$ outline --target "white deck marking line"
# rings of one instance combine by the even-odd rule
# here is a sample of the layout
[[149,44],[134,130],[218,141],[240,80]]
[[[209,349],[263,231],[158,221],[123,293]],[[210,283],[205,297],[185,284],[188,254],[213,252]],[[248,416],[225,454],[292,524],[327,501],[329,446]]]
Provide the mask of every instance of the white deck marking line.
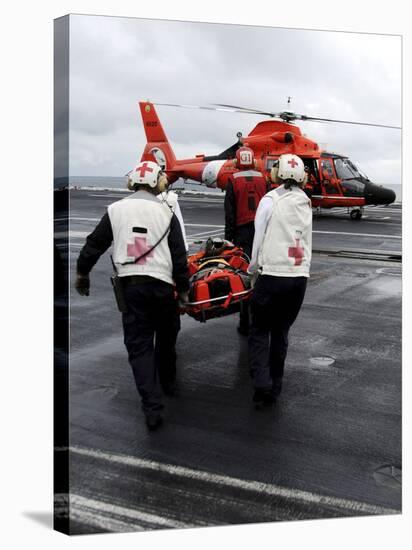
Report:
[[[199,239],[194,240],[190,240],[190,238],[187,242],[188,245],[192,245],[197,244],[195,245],[202,244],[203,244],[204,240],[201,240],[201,242],[199,242]],[[216,237],[220,237],[220,235],[218,234],[216,235],[212,235],[210,236],[214,238]]]
[[74,507],[70,509],[70,519],[73,521],[78,521],[84,525],[88,525],[100,529],[107,530],[113,533],[122,533],[134,531],[142,531],[147,530],[143,527],[136,524],[127,523],[123,521],[111,518],[108,518],[95,512],[88,512],[83,510],[79,510]]
[[[187,242],[189,245],[196,244],[194,243],[199,244],[203,243],[206,236],[207,235],[202,236],[204,237],[200,236],[194,239],[188,239]],[[211,238],[219,237],[224,234],[213,234],[208,236],[213,237]],[[198,242],[200,239],[201,243]]]
[[100,221],[101,218],[93,218],[75,217],[70,217],[67,219],[71,220],[82,221]]
[[[382,219],[383,220],[387,221],[385,220],[395,219],[391,217],[377,218],[379,217],[370,217],[367,223],[368,225],[372,224],[376,224],[380,225],[384,227],[390,226],[394,226],[401,227],[401,224],[398,222],[386,222],[385,224],[381,224]],[[378,221],[372,221],[374,220],[380,220]]]
[[185,227],[211,227],[222,228],[226,227],[224,225],[208,224],[189,223],[184,223]]
[[[100,221],[101,218],[96,218],[74,217],[68,217],[70,218],[64,217],[66,218],[60,218],[56,219],[56,221],[61,220],[61,221],[69,219],[69,220],[82,221]],[[218,224],[213,224],[203,223],[205,224],[197,223],[185,223],[185,226],[200,227],[217,227],[222,228],[226,226]]]
[[223,206],[223,199],[179,199],[179,203],[181,202],[185,202],[193,204],[205,205],[212,204],[222,204]]
[[[185,227],[213,227],[222,228],[226,227],[224,225],[210,224],[204,223],[206,224],[192,223],[185,223]],[[101,218],[92,218],[74,217],[70,217],[68,218],[60,218],[60,220],[68,219],[78,221],[100,221]]]
[[118,194],[113,193],[103,194],[105,193],[99,194],[89,194],[86,196],[93,197],[97,197],[101,198],[110,197],[122,198],[123,197],[128,196],[128,192],[127,194],[126,191],[119,191]]
[[[216,230],[202,232],[188,235],[187,236],[188,239],[195,237],[205,236],[206,235],[215,236],[220,233],[222,233],[222,229],[214,229]],[[81,238],[86,238],[90,233],[90,231],[74,231],[72,230],[68,232],[69,239],[70,238],[76,239]],[[62,238],[67,237],[67,232],[57,232],[53,235],[57,238],[62,237]]]
[[365,208],[370,209],[375,209],[391,211],[400,211],[402,210],[402,206],[397,207],[394,205],[393,204],[392,207],[390,207],[382,205],[371,206],[373,205],[370,206],[366,206]]
[[[98,500],[86,498],[76,494],[70,494],[69,501],[70,516],[75,517],[80,520],[87,520],[100,526],[116,531],[120,529],[129,531],[136,526],[142,528],[141,524],[137,523],[137,525],[133,522],[141,522],[166,528],[183,528],[188,527],[188,524],[163,517],[158,515],[116,505]],[[126,523],[119,518],[126,518],[134,521]],[[117,518],[106,517],[105,514],[109,514]]]
[[[368,225],[372,223],[377,223],[379,222],[374,222],[371,220],[389,220],[392,218],[389,216],[383,216],[385,217],[379,216],[369,216],[368,214],[364,214],[362,217],[363,220],[369,220]],[[330,215],[333,215],[334,218],[338,218],[341,219],[342,217],[342,212],[330,212]],[[351,220],[344,218],[348,222],[352,223],[352,220]],[[396,223],[392,224],[389,225],[399,225]],[[368,212],[372,212],[370,209]],[[387,224],[385,224],[385,228]],[[376,212],[373,213],[376,214]],[[329,216],[329,211],[328,214]]]
[[323,495],[297,489],[288,488],[256,481],[252,481],[189,468],[121,454],[115,454],[71,445],[70,451],[76,454],[121,465],[161,472],[176,476],[220,485],[257,493],[264,493],[264,494],[307,503],[329,506],[355,512],[360,512],[368,514],[399,514],[399,510],[384,507],[353,500]]
[[371,209],[364,210],[369,213],[383,214],[388,213],[392,213],[401,214],[402,212],[402,210],[398,209],[399,210],[393,209],[375,209],[369,208]]
[[[200,243],[198,243],[198,239],[194,240],[190,240],[190,238],[187,242],[188,245],[197,244],[201,244],[205,241],[203,241]],[[209,235],[214,238],[214,237],[218,237],[222,236],[223,238],[223,233],[221,234],[217,234]],[[204,237],[206,237],[205,235]]]
[[369,237],[380,238],[385,238],[402,239],[402,236],[389,235],[379,234],[357,233],[346,232],[326,231],[313,230],[313,233],[324,234],[346,235],[353,236]]
[[223,230],[221,229],[214,229],[216,230],[202,232],[193,234],[189,234],[188,233],[187,238],[191,238],[201,236],[209,235],[213,236],[215,234],[222,233]]
[[83,238],[87,237],[90,233],[92,231],[78,231],[70,230],[69,233],[69,238]]
[[[381,238],[402,239],[402,236],[381,234],[357,233],[347,232],[329,231],[313,230],[313,233],[320,234],[327,234],[340,235],[355,236],[366,237]],[[197,233],[191,235],[187,235],[188,238],[203,236],[207,234],[213,235],[214,234],[221,233],[224,226],[203,226],[206,227],[217,227],[221,228],[210,231],[206,231]],[[87,237],[90,233],[90,231],[75,231],[71,230],[69,233],[69,238],[83,238]],[[60,236],[63,237],[67,236],[67,232],[57,232],[53,235],[57,238]]]
[[88,236],[89,235],[91,231],[74,231],[70,231],[58,232],[54,232],[54,238],[68,238],[66,237],[73,238],[84,238]]

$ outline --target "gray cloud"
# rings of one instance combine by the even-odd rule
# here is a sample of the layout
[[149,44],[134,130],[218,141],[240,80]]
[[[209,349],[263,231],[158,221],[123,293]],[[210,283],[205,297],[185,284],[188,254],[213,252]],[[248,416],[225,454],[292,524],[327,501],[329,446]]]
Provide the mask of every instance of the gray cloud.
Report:
[[[71,174],[76,175],[123,175],[140,156],[145,140],[137,102],[141,100],[192,104],[229,103],[276,111],[285,109],[287,96],[292,96],[292,110],[313,116],[400,125],[401,91],[401,42],[400,37],[211,24],[206,24],[90,16],[71,16],[70,81]],[[371,179],[388,183],[400,183],[400,131],[332,124],[300,124],[303,132],[331,150],[347,154],[360,163]],[[247,135],[262,117],[229,113],[217,113],[158,107],[163,126],[178,156],[185,158],[201,153],[210,154],[219,152],[235,142],[237,130]]]

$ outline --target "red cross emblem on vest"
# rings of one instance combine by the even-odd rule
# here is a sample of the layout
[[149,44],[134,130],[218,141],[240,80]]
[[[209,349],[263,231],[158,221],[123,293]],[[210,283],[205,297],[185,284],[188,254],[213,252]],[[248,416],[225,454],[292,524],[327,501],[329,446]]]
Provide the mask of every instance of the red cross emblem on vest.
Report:
[[295,239],[296,241],[296,246],[294,247],[289,247],[288,252],[288,257],[294,258],[295,260],[295,264],[293,265],[297,266],[302,264],[302,260],[304,256],[304,251],[303,247],[299,247],[300,239]]
[[143,163],[138,169],[137,167],[135,171],[140,173],[140,177],[144,177],[146,171],[149,172],[153,172],[153,169],[148,166],[147,163]]
[[293,169],[295,167],[298,166],[298,164],[294,158],[293,158],[287,162],[289,163],[287,164],[290,164]]
[[[135,237],[133,244],[127,244],[127,256],[133,257],[137,259],[152,248],[147,244],[146,237]],[[149,251],[144,257],[139,259],[136,263],[141,265],[146,263],[146,262],[149,257],[153,257],[154,250]]]

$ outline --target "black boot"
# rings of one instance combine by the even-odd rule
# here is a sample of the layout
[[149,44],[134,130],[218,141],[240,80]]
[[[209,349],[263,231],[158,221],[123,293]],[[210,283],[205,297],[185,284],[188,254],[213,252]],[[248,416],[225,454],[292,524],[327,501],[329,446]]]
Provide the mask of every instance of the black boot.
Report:
[[273,395],[275,398],[279,396],[282,390],[282,378],[274,378],[272,387],[272,391]]
[[240,323],[237,328],[238,333],[243,336],[248,336],[249,332],[249,327],[241,324],[242,323]]
[[265,407],[270,406],[274,404],[276,399],[271,389],[256,388],[254,393],[253,400],[256,409],[259,410]]
[[158,429],[162,424],[163,422],[163,418],[160,412],[156,411],[152,412],[145,413],[146,419],[146,424],[147,426],[150,431],[154,431]]
[[163,392],[166,396],[176,396],[177,394],[177,385],[176,380],[172,380],[170,381],[161,381],[161,385]]

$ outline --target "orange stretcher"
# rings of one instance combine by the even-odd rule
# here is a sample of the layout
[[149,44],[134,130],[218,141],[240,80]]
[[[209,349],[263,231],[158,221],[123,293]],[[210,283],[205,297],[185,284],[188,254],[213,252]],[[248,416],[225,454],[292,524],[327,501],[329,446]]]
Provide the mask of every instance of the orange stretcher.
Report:
[[252,291],[247,269],[250,261],[241,248],[221,239],[214,239],[209,238],[204,248],[188,257],[190,281],[189,302],[185,302],[181,309],[181,313],[186,313],[193,318],[201,322],[205,322],[210,319],[227,315],[241,311],[245,303],[250,297]]

